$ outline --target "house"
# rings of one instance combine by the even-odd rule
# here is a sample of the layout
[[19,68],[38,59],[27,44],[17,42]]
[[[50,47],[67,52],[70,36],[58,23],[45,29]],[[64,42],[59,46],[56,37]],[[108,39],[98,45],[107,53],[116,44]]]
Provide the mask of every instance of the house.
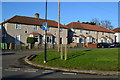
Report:
[[[44,43],[44,40],[45,36],[44,31],[40,28],[42,28],[44,22],[46,22],[46,20],[44,19],[42,19],[40,18],[38,13],[34,15],[36,16],[34,17],[19,16],[17,15],[1,23],[2,27],[4,30],[3,29],[5,40],[4,38],[4,42],[8,43],[23,44],[27,44],[27,37],[33,37],[37,39],[35,43],[36,44],[40,44]],[[57,37],[58,33],[57,34],[58,30],[58,22],[57,22],[53,20],[47,20],[48,25],[48,28],[46,36],[47,38],[47,43],[50,44],[57,44],[58,42],[58,35]],[[63,44],[67,44],[68,42],[67,43],[68,39],[67,41],[68,30],[66,26],[61,24],[60,25],[60,43]]]
[[118,28],[113,29],[114,33],[115,31],[115,36],[116,42],[120,42],[120,27]]
[[67,25],[65,26],[68,26],[69,30],[67,31],[69,32],[68,35],[69,38],[68,41],[69,39],[68,43],[99,43],[103,42],[112,43],[114,40],[114,31],[112,31],[104,27],[99,26],[95,25],[86,24],[78,22],[72,22]]

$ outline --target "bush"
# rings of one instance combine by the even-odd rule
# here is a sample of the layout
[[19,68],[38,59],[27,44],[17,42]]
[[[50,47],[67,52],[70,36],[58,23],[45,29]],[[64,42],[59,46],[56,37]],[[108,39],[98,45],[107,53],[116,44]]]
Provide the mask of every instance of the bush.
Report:
[[28,37],[27,39],[27,43],[29,43],[34,44],[36,40],[34,37]]
[[88,42],[88,44],[92,44],[92,42]]

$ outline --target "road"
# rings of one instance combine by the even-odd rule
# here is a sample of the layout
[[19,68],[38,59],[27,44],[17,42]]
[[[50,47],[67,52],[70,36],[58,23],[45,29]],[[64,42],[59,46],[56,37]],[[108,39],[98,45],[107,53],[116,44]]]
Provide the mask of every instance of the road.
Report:
[[22,58],[25,58],[23,57],[33,54],[35,54],[43,51],[37,50],[35,51],[17,51],[11,52],[7,53],[9,52],[4,53],[5,55],[0,55],[1,56],[2,56],[2,68],[0,68],[1,71],[2,69],[2,75],[3,79],[7,80],[6,79],[6,78],[11,79],[11,78],[15,78],[16,79],[21,78],[21,80],[24,79],[32,79],[47,78],[55,78],[53,79],[62,78],[60,79],[67,78],[73,78],[73,79],[77,78],[81,79],[82,78],[101,78],[100,80],[103,78],[118,78],[118,76],[108,76],[96,75],[84,74],[74,73],[66,72],[58,71],[50,70],[46,70],[38,68],[33,67],[29,65],[23,63]]

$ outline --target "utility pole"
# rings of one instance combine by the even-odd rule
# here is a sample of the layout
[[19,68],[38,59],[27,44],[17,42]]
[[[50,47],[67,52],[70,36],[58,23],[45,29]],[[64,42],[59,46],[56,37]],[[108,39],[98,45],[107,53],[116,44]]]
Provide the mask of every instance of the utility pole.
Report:
[[58,0],[58,52],[60,52],[60,0]]
[[[45,30],[45,43],[44,48],[45,46],[44,51],[44,63],[46,63],[47,62],[46,57],[47,51],[47,47],[46,40],[47,30]],[[47,23],[47,0],[46,0],[46,4],[45,15],[45,19]]]

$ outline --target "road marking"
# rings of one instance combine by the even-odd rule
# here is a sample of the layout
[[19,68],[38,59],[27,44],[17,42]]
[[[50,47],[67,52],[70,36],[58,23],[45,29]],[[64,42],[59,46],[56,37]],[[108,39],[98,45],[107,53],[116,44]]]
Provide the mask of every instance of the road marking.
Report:
[[45,70],[45,71],[41,73],[50,73],[55,71],[52,70]]
[[77,75],[77,73],[67,73],[63,72],[62,74],[74,75]]
[[8,68],[3,70],[7,71],[17,71],[21,69],[19,68]]
[[39,70],[37,69],[26,69],[28,70],[24,70],[24,72],[37,72]]

